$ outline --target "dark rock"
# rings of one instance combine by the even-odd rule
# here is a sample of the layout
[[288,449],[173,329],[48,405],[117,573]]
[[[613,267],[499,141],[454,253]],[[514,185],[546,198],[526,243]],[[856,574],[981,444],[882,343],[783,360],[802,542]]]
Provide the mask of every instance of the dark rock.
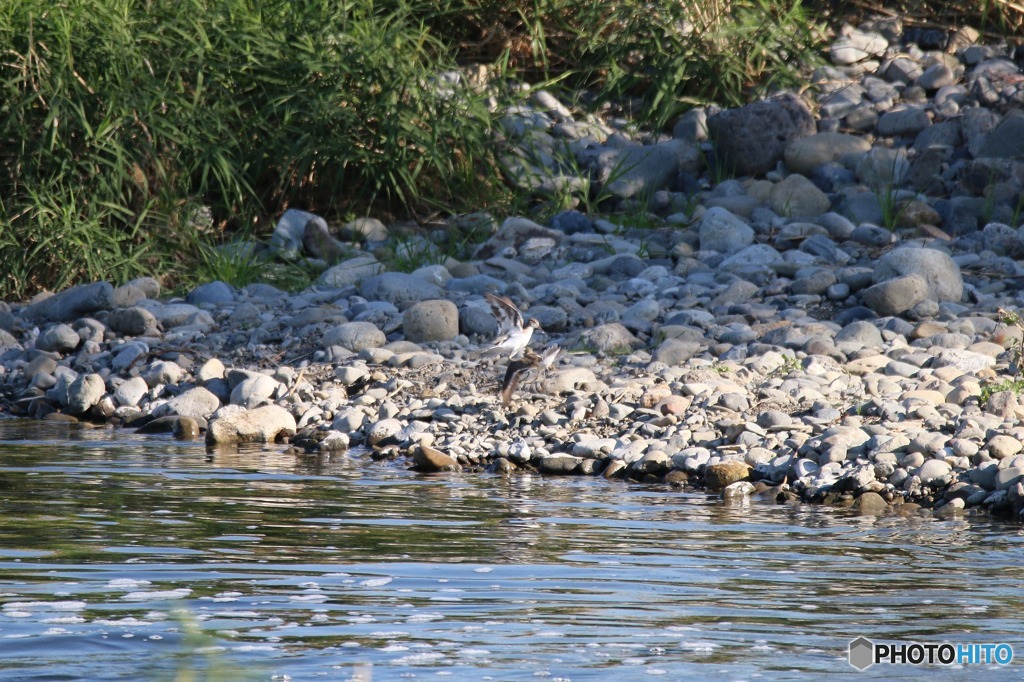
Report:
[[97,311],[108,310],[113,306],[113,286],[107,282],[95,282],[97,283],[76,286],[27,306],[20,313],[22,317],[36,324],[46,322],[67,322]]
[[777,98],[756,102],[737,109],[725,110],[708,118],[709,136],[714,141],[717,160],[727,170],[739,175],[761,175],[774,168],[777,163],[783,159],[786,147],[792,140],[814,134],[816,127],[813,116],[805,103],[797,95],[787,94]]

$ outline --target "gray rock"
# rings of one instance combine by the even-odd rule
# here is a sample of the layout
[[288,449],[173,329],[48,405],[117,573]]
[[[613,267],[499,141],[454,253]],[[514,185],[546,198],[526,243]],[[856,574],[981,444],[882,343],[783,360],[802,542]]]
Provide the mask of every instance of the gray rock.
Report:
[[915,80],[914,84],[928,91],[938,90],[940,88],[954,84],[955,80],[955,75],[952,69],[946,64],[942,62],[938,62],[927,67]]
[[919,153],[929,149],[951,150],[962,144],[963,140],[959,121],[941,121],[924,129],[916,136],[912,148]]
[[888,47],[888,42],[885,37],[878,33],[853,29],[847,31],[830,45],[829,57],[833,64],[843,66],[862,61],[870,57],[883,55]]
[[138,306],[123,308],[117,308],[111,311],[107,317],[106,322],[113,331],[119,334],[129,336],[139,336],[156,335],[159,331],[159,325],[156,318],[150,311]]
[[108,310],[113,306],[113,286],[107,282],[97,282],[97,283],[75,286],[49,297],[26,306],[20,313],[22,317],[36,324],[48,322],[67,322],[97,311]]
[[1009,467],[998,471],[995,477],[994,484],[996,490],[1006,490],[1020,482],[1024,477],[1024,467]]
[[758,175],[768,172],[783,158],[786,146],[792,140],[816,133],[814,119],[807,105],[798,96],[787,94],[777,98],[756,102],[737,109],[725,110],[708,118],[709,137],[714,141],[717,160],[728,170],[738,175]]
[[[161,284],[156,278],[150,277],[139,277],[127,282],[124,286],[138,291],[146,298],[155,299],[161,295]],[[128,305],[135,305],[133,303]]]
[[831,202],[827,195],[804,176],[797,174],[792,174],[773,186],[770,193],[770,206],[776,214],[793,219],[800,219],[816,217],[830,210]]
[[919,275],[914,274],[894,278],[874,285],[862,291],[861,294],[864,304],[880,315],[885,316],[898,315],[912,308],[916,305],[928,299],[928,282]]
[[870,142],[862,137],[840,133],[824,132],[792,140],[785,148],[784,157],[787,166],[792,172],[807,175],[821,165],[838,161],[848,156],[864,154],[871,148]]
[[383,301],[393,304],[401,310],[409,307],[413,304],[420,301],[443,298],[442,291],[439,287],[413,275],[399,272],[384,272],[363,281],[359,288],[360,295],[371,301]]
[[82,341],[78,333],[70,326],[66,324],[58,324],[47,328],[39,337],[36,342],[36,347],[40,350],[65,354],[75,350]]
[[347,286],[356,285],[365,280],[373,277],[383,272],[383,267],[372,254],[367,254],[345,260],[325,270],[319,277],[317,281],[321,285],[337,288],[342,288]]
[[949,476],[951,472],[951,466],[943,460],[937,459],[928,459],[917,469],[916,474],[921,480],[922,485],[933,485]]
[[570,367],[553,373],[542,381],[542,389],[544,393],[551,395],[571,394],[584,385],[592,384],[597,381],[595,374],[591,370],[584,367]]
[[399,435],[403,430],[403,424],[399,419],[393,418],[386,418],[378,421],[371,425],[367,432],[366,436],[367,444],[371,447],[379,448],[388,445],[397,444],[399,441]]
[[302,248],[302,242],[307,223],[314,220],[324,221],[320,217],[312,213],[296,209],[288,209],[281,216],[270,239],[271,244],[275,249],[285,252],[286,256],[293,258],[298,257]]
[[196,373],[196,379],[201,385],[217,379],[223,379],[226,375],[226,369],[222,361],[216,358],[211,358],[205,362],[200,367]]
[[699,236],[701,249],[729,254],[736,253],[753,242],[754,236],[754,231],[747,223],[724,208],[714,207],[707,210],[701,219],[699,227]]
[[[559,244],[565,235],[559,231],[544,227],[526,218],[514,216],[506,219],[492,237],[478,247],[474,254],[474,258],[481,259],[488,259],[509,249],[518,249],[531,238],[540,237],[550,238]],[[436,296],[429,296],[426,298],[433,298]]]
[[621,323],[607,323],[584,331],[581,335],[581,340],[585,346],[598,352],[611,353],[625,352],[641,345],[640,341]]
[[681,168],[693,172],[699,169],[701,162],[701,150],[695,145],[678,139],[651,145],[625,147],[614,160],[614,166],[609,172],[610,180],[605,187],[606,191],[620,198],[626,199],[639,195],[650,194],[657,190],[668,186]]
[[907,136],[915,136],[930,125],[931,121],[924,109],[909,105],[903,108],[890,110],[881,115],[876,126],[879,135],[888,137]]
[[908,57],[900,56],[889,61],[879,70],[882,75],[890,81],[903,83],[908,85],[914,82],[923,73],[923,69],[918,62]]
[[538,469],[543,473],[554,475],[566,475],[573,474],[582,463],[583,459],[575,456],[564,454],[552,454],[541,457],[537,462]]
[[924,279],[928,287],[928,298],[937,301],[949,301],[958,302],[962,299],[964,286],[960,269],[948,254],[936,249],[926,248],[903,247],[891,250],[882,256],[875,266],[874,281],[879,282],[905,275],[918,275]]
[[154,362],[149,365],[141,372],[141,376],[151,388],[160,385],[176,385],[181,378],[183,371],[179,365],[174,362],[160,360]]
[[569,321],[568,315],[564,309],[560,307],[543,305],[530,306],[529,313],[529,317],[536,319],[539,322],[544,333],[556,333],[564,331],[567,328]]
[[910,165],[905,149],[891,149],[875,147],[863,156],[857,166],[857,174],[863,183],[878,191],[898,186],[904,181],[909,172]]
[[746,247],[728,257],[720,263],[720,269],[729,272],[759,270],[764,274],[768,274],[773,264],[781,262],[784,258],[777,250],[766,244],[755,244]]
[[194,323],[198,321],[208,321],[209,326],[213,326],[213,321],[208,314],[194,305],[186,303],[169,303],[165,304],[158,301],[145,300],[138,305],[151,312],[165,330],[172,328]]
[[387,340],[383,332],[370,322],[358,321],[345,323],[329,328],[322,337],[322,344],[324,348],[336,345],[353,352],[358,352],[367,348],[377,348],[383,346]]
[[680,139],[689,142],[700,142],[706,140],[708,136],[707,123],[707,111],[702,107],[695,107],[682,114],[679,119],[673,127],[673,138]]
[[852,346],[856,348],[880,348],[883,344],[883,339],[878,327],[867,321],[856,321],[848,324],[835,334],[835,342],[838,348],[841,344]]
[[497,322],[488,307],[480,305],[467,305],[459,310],[459,326],[463,333],[469,336],[483,336],[489,338],[494,337],[498,330]]
[[355,434],[361,431],[367,420],[367,415],[360,409],[353,407],[343,407],[336,412],[332,425],[332,428],[346,434],[350,435]]
[[1024,257],[1024,243],[1021,239],[1018,231],[1008,225],[997,223],[987,223],[982,230],[982,237],[985,248],[999,255],[1017,259]]
[[210,421],[206,436],[206,444],[211,445],[235,444],[245,442],[281,442],[295,436],[296,424],[294,417],[285,409],[276,405],[266,405],[248,411],[236,406],[232,406],[218,410]]
[[221,281],[215,281],[199,285],[186,296],[187,303],[197,306],[217,306],[231,303],[235,297],[235,292],[233,287],[226,283]]
[[220,408],[221,402],[214,394],[204,387],[194,387],[170,399],[153,410],[153,415],[157,417],[176,415],[206,421]]
[[120,383],[115,389],[113,393],[113,397],[118,404],[124,406],[137,407],[148,391],[150,389],[143,378],[136,376],[127,379]]
[[121,372],[125,371],[135,364],[145,360],[148,356],[149,350],[149,346],[145,343],[141,341],[133,341],[125,344],[116,350],[113,358],[111,362],[111,369],[117,372]]
[[105,392],[105,382],[98,373],[83,374],[73,381],[68,390],[68,397],[67,408],[68,412],[74,415],[83,415],[92,407],[99,403]]
[[974,156],[981,158],[1017,158],[1024,157],[1024,115],[1019,114],[1013,115],[1008,115],[987,135]]
[[[857,192],[843,201],[841,207],[842,213],[858,226],[851,235],[851,239],[861,242],[862,228],[867,224],[874,230],[882,229],[877,226],[884,221],[885,217],[878,194],[873,191]],[[894,235],[886,229],[886,235],[883,243],[889,243],[894,241]]]
[[403,315],[403,333],[406,339],[416,343],[427,342],[446,341],[454,339],[459,334],[459,311],[455,304],[447,300],[426,300],[415,304],[406,310]]
[[[820,111],[822,116],[833,119],[838,119],[849,116],[853,112],[861,108],[864,101],[864,88],[856,83],[852,83],[847,87],[841,88],[823,96],[820,102]],[[873,107],[866,107],[873,112]]]
[[348,222],[339,229],[339,235],[344,239],[353,239],[359,241],[377,242],[387,240],[390,234],[388,229],[380,220],[370,217],[361,217]]
[[688,360],[701,352],[701,344],[694,342],[673,338],[668,338],[661,343],[652,355],[652,360],[663,363],[669,366],[681,366]]
[[282,386],[278,381],[265,374],[258,374],[242,381],[233,388],[230,395],[230,404],[239,405],[249,409],[269,401]]

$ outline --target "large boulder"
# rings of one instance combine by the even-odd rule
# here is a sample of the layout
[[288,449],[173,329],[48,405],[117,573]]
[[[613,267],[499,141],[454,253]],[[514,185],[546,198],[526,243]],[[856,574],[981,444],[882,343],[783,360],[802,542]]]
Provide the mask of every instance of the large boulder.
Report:
[[773,169],[784,156],[786,147],[792,140],[810,135],[816,132],[815,120],[808,106],[796,95],[788,93],[776,98],[755,102],[737,109],[725,110],[708,118],[709,135],[714,143],[717,161],[725,171],[737,175],[761,175]]

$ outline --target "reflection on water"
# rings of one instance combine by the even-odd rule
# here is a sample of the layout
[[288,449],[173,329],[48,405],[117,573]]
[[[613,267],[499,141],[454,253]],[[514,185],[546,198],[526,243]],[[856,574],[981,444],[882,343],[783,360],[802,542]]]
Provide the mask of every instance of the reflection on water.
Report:
[[[1019,527],[983,519],[862,518],[837,510],[760,503],[734,508],[701,494],[592,479],[470,475],[421,476],[355,456],[296,458],[275,447],[209,455],[203,446],[107,430],[11,421],[0,421],[0,679],[169,679],[188,673],[199,679],[397,679],[445,676],[457,679],[678,679],[683,675],[729,679],[818,679],[823,673],[883,678],[925,676],[925,670],[876,666],[860,674],[846,663],[846,644],[855,638],[1014,644],[1024,660],[1020,636],[1022,540]],[[1021,676],[1016,663],[1011,670],[976,666],[944,671],[964,678]]]

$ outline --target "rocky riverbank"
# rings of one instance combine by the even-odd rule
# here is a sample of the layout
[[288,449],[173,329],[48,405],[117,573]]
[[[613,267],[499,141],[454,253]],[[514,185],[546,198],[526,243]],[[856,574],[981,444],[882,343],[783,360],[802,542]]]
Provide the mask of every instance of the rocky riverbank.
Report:
[[[200,286],[178,301],[162,297],[158,279],[84,285],[33,302],[0,304],[0,393],[4,412],[42,419],[73,419],[205,438],[211,448],[247,441],[289,442],[297,456],[340,456],[349,449],[423,470],[535,471],[699,485],[739,501],[753,495],[854,506],[869,514],[930,508],[943,515],[979,509],[1018,517],[1024,509],[1024,430],[1015,382],[1022,331],[999,313],[1020,308],[1024,233],[1019,228],[1024,186],[1024,76],[1009,47],[977,44],[977,33],[909,32],[890,19],[845,30],[803,94],[789,93],[735,110],[693,110],[676,123],[671,137],[633,132],[627,120],[576,113],[545,91],[503,117],[504,168],[511,182],[570,207],[549,218],[462,216],[428,241],[399,240],[387,226],[368,219],[333,229],[315,215],[289,210],[265,249],[324,263],[318,283],[296,294],[259,283],[238,290],[220,281]],[[555,368],[518,388],[506,409],[498,396],[506,360],[480,355],[497,330],[486,292],[505,294],[542,325],[533,348],[563,347]],[[410,274],[384,271],[383,250],[427,257],[466,230],[489,235],[469,258],[424,266]]]

